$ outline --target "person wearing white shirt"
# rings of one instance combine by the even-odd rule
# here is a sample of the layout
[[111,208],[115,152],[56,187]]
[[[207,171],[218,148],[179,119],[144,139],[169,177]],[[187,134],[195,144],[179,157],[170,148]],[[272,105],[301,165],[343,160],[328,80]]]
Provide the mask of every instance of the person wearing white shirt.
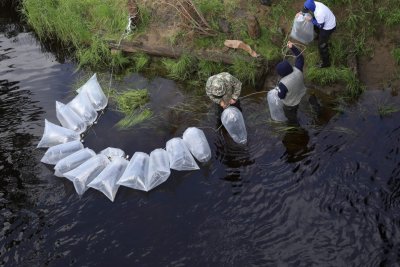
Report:
[[311,0],[307,0],[304,4],[303,13],[310,13],[313,17],[306,17],[311,20],[318,35],[318,44],[320,57],[322,61],[317,67],[323,68],[331,66],[330,60],[329,49],[329,45],[328,43],[330,35],[335,31],[336,27],[336,19],[332,11],[325,5],[323,3]]

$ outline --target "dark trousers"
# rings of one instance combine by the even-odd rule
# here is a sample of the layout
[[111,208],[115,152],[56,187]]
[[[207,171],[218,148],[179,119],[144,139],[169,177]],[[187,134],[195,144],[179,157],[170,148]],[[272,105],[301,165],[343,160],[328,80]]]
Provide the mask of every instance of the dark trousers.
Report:
[[330,30],[318,29],[320,28],[314,27],[315,31],[317,32],[318,40],[318,45],[320,57],[323,65],[328,66],[330,65],[329,42],[329,38],[331,34],[335,31],[336,27]]

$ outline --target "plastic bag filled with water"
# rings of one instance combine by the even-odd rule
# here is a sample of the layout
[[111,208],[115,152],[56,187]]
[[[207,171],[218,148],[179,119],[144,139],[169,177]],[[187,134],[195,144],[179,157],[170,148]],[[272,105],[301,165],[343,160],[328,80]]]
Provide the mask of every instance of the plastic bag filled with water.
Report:
[[82,118],[72,110],[69,106],[57,101],[56,102],[56,114],[57,118],[60,122],[63,127],[73,130],[79,133],[81,133],[85,131],[87,126],[86,125]]
[[65,177],[64,176],[63,174],[79,166],[92,157],[96,155],[96,153],[92,150],[88,148],[84,148],[75,152],[64,158],[57,163],[54,168],[55,170],[55,176],[61,177]]
[[127,166],[128,162],[125,158],[115,157],[110,164],[109,163],[102,172],[92,181],[87,186],[101,191],[104,194],[112,201],[113,201],[120,185],[116,184]]
[[97,112],[93,106],[87,94],[83,93],[79,93],[78,95],[67,104],[73,111],[81,117],[86,124],[87,126],[93,124],[97,117]]
[[287,120],[287,119],[284,113],[283,106],[284,105],[278,95],[278,91],[275,87],[275,89],[269,91],[267,95],[267,100],[271,117],[274,121],[278,121],[283,122]]
[[221,119],[222,123],[233,140],[237,143],[242,144],[246,144],[247,142],[247,133],[242,114],[238,108],[231,106],[230,106],[224,110],[221,116]]
[[87,185],[99,175],[105,168],[110,162],[106,156],[99,154],[82,163],[76,168],[68,172],[64,173],[64,176],[73,182],[76,192],[81,195],[88,189]]
[[88,96],[94,108],[98,111],[103,109],[107,106],[108,102],[108,100],[103,91],[99,83],[98,84],[97,76],[95,73],[83,86],[78,89],[77,90],[78,93],[86,93]]
[[163,149],[154,149],[150,154],[149,165],[147,177],[145,186],[146,186],[147,191],[148,191],[159,185],[167,180],[170,175],[170,171],[168,153]]
[[54,165],[64,158],[74,153],[79,150],[83,149],[83,145],[78,139],[77,141],[73,141],[66,143],[57,145],[49,148],[44,155],[41,160],[41,162]]
[[185,130],[185,131],[182,138],[187,147],[193,156],[200,162],[206,162],[210,160],[211,158],[211,150],[207,140],[203,131],[195,127],[190,127]]
[[125,157],[125,152],[122,150],[118,148],[108,147],[100,152],[99,154],[102,154],[110,158],[115,157]]
[[135,152],[128,164],[128,165],[123,174],[117,183],[124,186],[139,190],[148,191],[147,184],[147,176],[149,164],[149,155],[145,153],[141,152]]
[[65,128],[52,123],[46,120],[45,121],[45,126],[43,135],[40,141],[37,146],[39,148],[46,147],[50,147],[72,141],[76,140],[80,140],[80,134],[70,129]]
[[169,140],[166,144],[166,149],[168,154],[169,160],[170,168],[173,169],[180,171],[191,170],[195,170],[199,169],[199,168],[193,157],[190,152],[181,138],[177,137]]
[[309,14],[298,14],[300,15],[296,16],[294,20],[290,37],[299,41],[305,44],[307,44],[314,40],[314,29],[313,24],[312,22],[307,20],[305,16],[312,16]]

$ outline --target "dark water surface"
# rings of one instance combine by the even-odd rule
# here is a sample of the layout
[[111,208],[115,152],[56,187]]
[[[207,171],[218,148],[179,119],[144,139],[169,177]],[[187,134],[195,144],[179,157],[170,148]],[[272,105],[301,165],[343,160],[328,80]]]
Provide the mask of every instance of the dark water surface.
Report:
[[[52,168],[39,162],[45,151],[35,149],[43,131],[45,117],[56,124],[55,101],[68,102],[73,96],[72,91],[77,80],[86,73],[75,72],[76,66],[45,50],[21,23],[11,7],[1,6],[0,32],[0,266],[399,266],[400,258],[400,112],[384,118],[379,116],[378,107],[389,104],[399,107],[399,97],[384,91],[371,91],[364,94],[358,102],[345,108],[343,113],[335,112],[331,100],[317,96],[323,107],[317,113],[312,110],[306,96],[298,111],[300,127],[290,130],[285,125],[270,123],[264,96],[256,95],[241,100],[248,133],[248,146],[237,146],[223,130],[217,132],[204,128],[213,153],[213,159],[195,172],[173,172],[167,182],[148,193],[120,187],[114,203],[95,190],[88,190],[80,199],[69,181],[54,176]],[[196,114],[179,111],[180,107],[177,103],[191,98],[186,89],[168,80],[160,78],[150,79],[133,73],[114,83],[117,88],[147,88],[151,91],[152,105],[157,117],[151,121],[127,131],[119,131],[113,126],[120,118],[111,105],[94,128],[90,130],[84,144],[97,152],[108,146],[119,147],[131,155],[136,151],[150,152],[156,148],[163,148],[169,139],[180,135],[189,126],[216,128],[219,123],[211,106],[199,107]],[[243,95],[253,92],[249,89]]]

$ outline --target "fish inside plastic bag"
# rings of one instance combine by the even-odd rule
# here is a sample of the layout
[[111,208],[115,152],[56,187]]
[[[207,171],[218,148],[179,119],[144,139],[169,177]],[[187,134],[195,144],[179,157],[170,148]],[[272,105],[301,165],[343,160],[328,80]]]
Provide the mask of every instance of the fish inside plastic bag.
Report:
[[103,171],[92,181],[88,185],[88,187],[91,187],[100,191],[108,197],[112,201],[113,201],[120,185],[116,184],[127,166],[128,162],[126,159],[118,157],[114,157],[111,163],[107,165]]
[[62,127],[52,123],[45,119],[45,126],[43,135],[40,141],[37,146],[39,148],[46,147],[50,147],[72,141],[76,140],[80,140],[80,134],[70,129]]
[[168,154],[169,160],[170,168],[173,169],[180,171],[191,170],[195,170],[199,169],[199,168],[196,162],[190,152],[181,138],[177,137],[169,140],[166,144],[166,149]]
[[83,93],[81,93],[77,95],[76,94],[75,98],[70,101],[67,105],[77,114],[81,117],[86,124],[87,126],[93,124],[97,117],[97,112],[93,106],[87,94]]
[[57,118],[60,122],[63,127],[73,130],[79,133],[81,133],[85,131],[87,126],[81,117],[72,110],[69,106],[57,101],[56,102],[56,114]]
[[185,130],[185,131],[182,138],[187,147],[193,156],[200,162],[206,162],[210,160],[211,158],[211,150],[203,131],[195,127],[190,127]]
[[88,184],[97,177],[110,162],[105,155],[98,154],[83,163],[76,168],[68,172],[64,173],[64,176],[73,182],[76,192],[81,196],[88,188]]
[[55,176],[61,177],[65,176],[63,174],[77,167],[92,157],[96,155],[96,153],[92,150],[88,148],[84,148],[84,149],[79,150],[72,154],[64,158],[57,163],[54,168],[55,170]]
[[154,149],[150,154],[149,165],[146,182],[145,187],[146,185],[146,191],[148,191],[154,188],[167,180],[170,175],[170,171],[168,153],[163,149]]
[[269,107],[271,117],[273,120],[282,122],[287,121],[287,119],[284,113],[283,106],[284,105],[278,95],[278,91],[275,87],[274,89],[270,90],[267,95],[267,100]]
[[57,145],[49,148],[44,155],[41,160],[41,162],[48,164],[52,164],[54,165],[64,158],[82,149],[83,149],[83,145],[78,139],[77,141],[73,141],[66,143]]
[[109,147],[107,148],[102,150],[99,154],[102,154],[110,158],[113,157],[121,157],[121,158],[125,157],[125,152],[122,150],[118,148]]
[[227,107],[222,113],[221,118],[222,123],[226,129],[229,134],[236,143],[242,144],[246,144],[247,142],[247,133],[242,114],[238,108],[231,106]]
[[97,76],[95,73],[83,86],[78,89],[77,90],[78,93],[86,93],[88,96],[94,108],[98,111],[103,109],[107,106],[108,102],[108,100],[103,91],[99,83],[98,84]]
[[314,27],[312,22],[306,19],[307,16],[312,16],[309,14],[299,14],[298,16],[297,14],[293,22],[292,30],[290,36],[290,37],[299,41],[305,44],[307,44],[314,40]]
[[117,183],[124,186],[139,190],[148,191],[147,186],[147,182],[146,182],[149,164],[149,155],[145,153],[141,152],[135,152],[128,164],[123,174]]

